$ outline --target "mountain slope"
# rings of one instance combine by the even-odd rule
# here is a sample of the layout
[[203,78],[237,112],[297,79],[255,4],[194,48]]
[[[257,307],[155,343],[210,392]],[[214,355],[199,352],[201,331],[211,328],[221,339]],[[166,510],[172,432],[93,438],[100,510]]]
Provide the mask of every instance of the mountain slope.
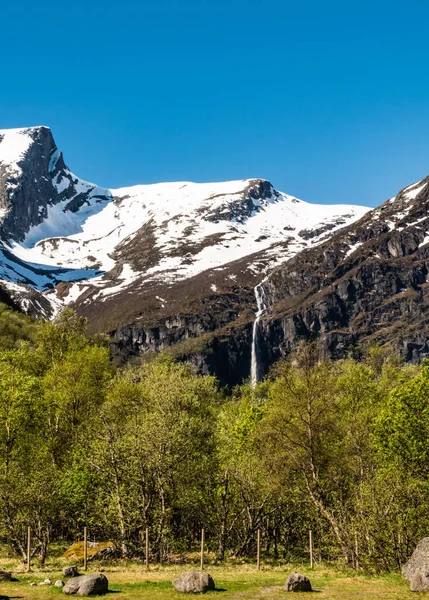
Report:
[[[186,182],[146,185],[110,190],[82,181],[67,168],[48,127],[0,131],[0,281],[16,302],[29,312],[51,318],[66,304],[88,317],[91,330],[113,333],[115,349],[127,355],[162,349],[180,342],[185,351],[220,343],[224,336],[237,347],[237,360],[232,360],[233,352],[227,349],[225,357],[216,358],[218,366],[208,365],[206,357],[199,356],[206,368],[217,370],[224,359],[230,362],[238,380],[249,375],[250,345],[248,338],[255,309],[254,286],[275,267],[307,248],[313,248],[332,236],[335,231],[355,221],[369,210],[364,207],[313,205],[275,190],[268,181],[257,179],[211,184],[198,184]],[[239,331],[239,343],[229,331]],[[190,343],[190,338],[199,338],[197,345]]]
[[330,356],[343,356],[359,344],[376,342],[393,345],[407,360],[418,361],[429,355],[429,177],[405,188],[378,208],[367,213],[362,219],[338,232],[331,239],[315,248],[305,250],[272,272],[262,286],[269,301],[269,308],[263,316],[260,331],[260,359],[266,368],[276,359],[285,354],[302,339],[319,339]]

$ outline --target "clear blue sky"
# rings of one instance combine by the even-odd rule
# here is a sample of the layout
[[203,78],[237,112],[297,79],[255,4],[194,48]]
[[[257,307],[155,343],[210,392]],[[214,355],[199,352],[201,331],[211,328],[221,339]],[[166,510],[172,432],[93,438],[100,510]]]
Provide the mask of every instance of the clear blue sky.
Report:
[[427,1],[242,0],[150,0],[110,2],[97,0],[47,1],[22,0],[18,2],[2,2],[1,27],[0,128],[49,124],[70,168],[81,177],[109,187],[172,180],[209,181],[261,177],[269,179],[279,189],[313,202],[379,204],[404,186],[429,174],[429,45],[427,39],[429,5]]

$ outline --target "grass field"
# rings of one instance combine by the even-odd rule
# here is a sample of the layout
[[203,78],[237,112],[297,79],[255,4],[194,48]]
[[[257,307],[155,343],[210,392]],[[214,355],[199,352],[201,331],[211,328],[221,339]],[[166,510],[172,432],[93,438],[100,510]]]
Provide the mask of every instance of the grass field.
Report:
[[[280,567],[265,566],[258,572],[254,565],[227,565],[206,567],[216,582],[216,591],[207,593],[205,597],[219,600],[242,599],[276,600],[290,596],[282,588],[289,573],[294,569],[310,577],[317,598],[325,600],[333,599],[338,600],[403,600],[426,596],[409,592],[409,583],[399,575],[393,574],[374,576],[369,576],[337,570],[319,565],[312,570],[304,565],[288,565]],[[175,591],[171,584],[172,580],[186,570],[197,570],[197,566],[152,566],[148,573],[143,565],[131,562],[115,565],[91,565],[88,572],[96,572],[102,570],[108,579],[112,595],[117,594],[118,600],[138,599],[145,600],[183,600],[184,595]],[[52,586],[29,586],[30,581],[38,583],[49,577],[53,582],[57,579],[62,579],[61,571],[62,561],[54,560],[43,569],[36,569],[30,574],[24,573],[22,565],[14,561],[0,558],[0,569],[11,570],[18,581],[14,582],[0,582],[0,595],[12,598],[51,600],[64,596],[61,590]],[[312,594],[294,593],[293,598],[307,597]]]

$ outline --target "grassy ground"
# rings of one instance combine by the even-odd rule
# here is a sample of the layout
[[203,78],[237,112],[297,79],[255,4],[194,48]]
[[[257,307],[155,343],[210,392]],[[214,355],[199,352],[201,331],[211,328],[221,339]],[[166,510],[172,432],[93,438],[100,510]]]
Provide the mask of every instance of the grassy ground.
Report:
[[[304,565],[291,565],[279,567],[263,566],[261,571],[257,571],[254,565],[209,566],[206,570],[212,574],[216,584],[216,591],[207,593],[205,597],[213,600],[248,599],[275,600],[289,596],[282,588],[289,573],[294,570],[309,576],[318,599],[322,600],[404,600],[426,595],[409,592],[409,583],[399,575],[367,576],[353,572],[346,572],[322,566],[318,566],[311,570]],[[91,565],[88,572],[96,572],[102,570],[109,580],[109,588],[121,600],[135,599],[148,600],[183,600],[184,595],[175,591],[171,584],[172,580],[187,570],[197,570],[198,566],[151,566],[149,572],[140,564],[130,562],[116,565]],[[30,574],[25,573],[22,566],[15,561],[0,558],[0,569],[12,570],[17,582],[0,582],[0,594],[12,598],[53,600],[64,597],[60,589],[49,586],[40,586],[30,587],[30,582],[39,583],[48,577],[54,582],[58,579],[62,579],[61,570],[63,560],[53,559],[42,569],[36,569]],[[308,598],[309,594],[295,593],[292,598]]]

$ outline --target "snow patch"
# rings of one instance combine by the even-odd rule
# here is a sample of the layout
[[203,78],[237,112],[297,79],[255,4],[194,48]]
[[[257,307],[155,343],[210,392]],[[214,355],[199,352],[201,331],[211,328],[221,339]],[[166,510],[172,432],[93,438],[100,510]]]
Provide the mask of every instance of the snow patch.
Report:
[[9,174],[18,177],[22,174],[22,168],[17,164],[23,160],[33,141],[33,140],[29,134],[30,129],[11,129],[7,130],[0,130],[0,162],[7,167]]
[[426,184],[427,183],[424,183],[420,185],[416,184],[412,184],[415,186],[417,185],[417,187],[414,187],[410,186],[406,189],[411,191],[407,191],[405,195],[407,199],[411,200],[416,198],[419,193],[425,188]]

